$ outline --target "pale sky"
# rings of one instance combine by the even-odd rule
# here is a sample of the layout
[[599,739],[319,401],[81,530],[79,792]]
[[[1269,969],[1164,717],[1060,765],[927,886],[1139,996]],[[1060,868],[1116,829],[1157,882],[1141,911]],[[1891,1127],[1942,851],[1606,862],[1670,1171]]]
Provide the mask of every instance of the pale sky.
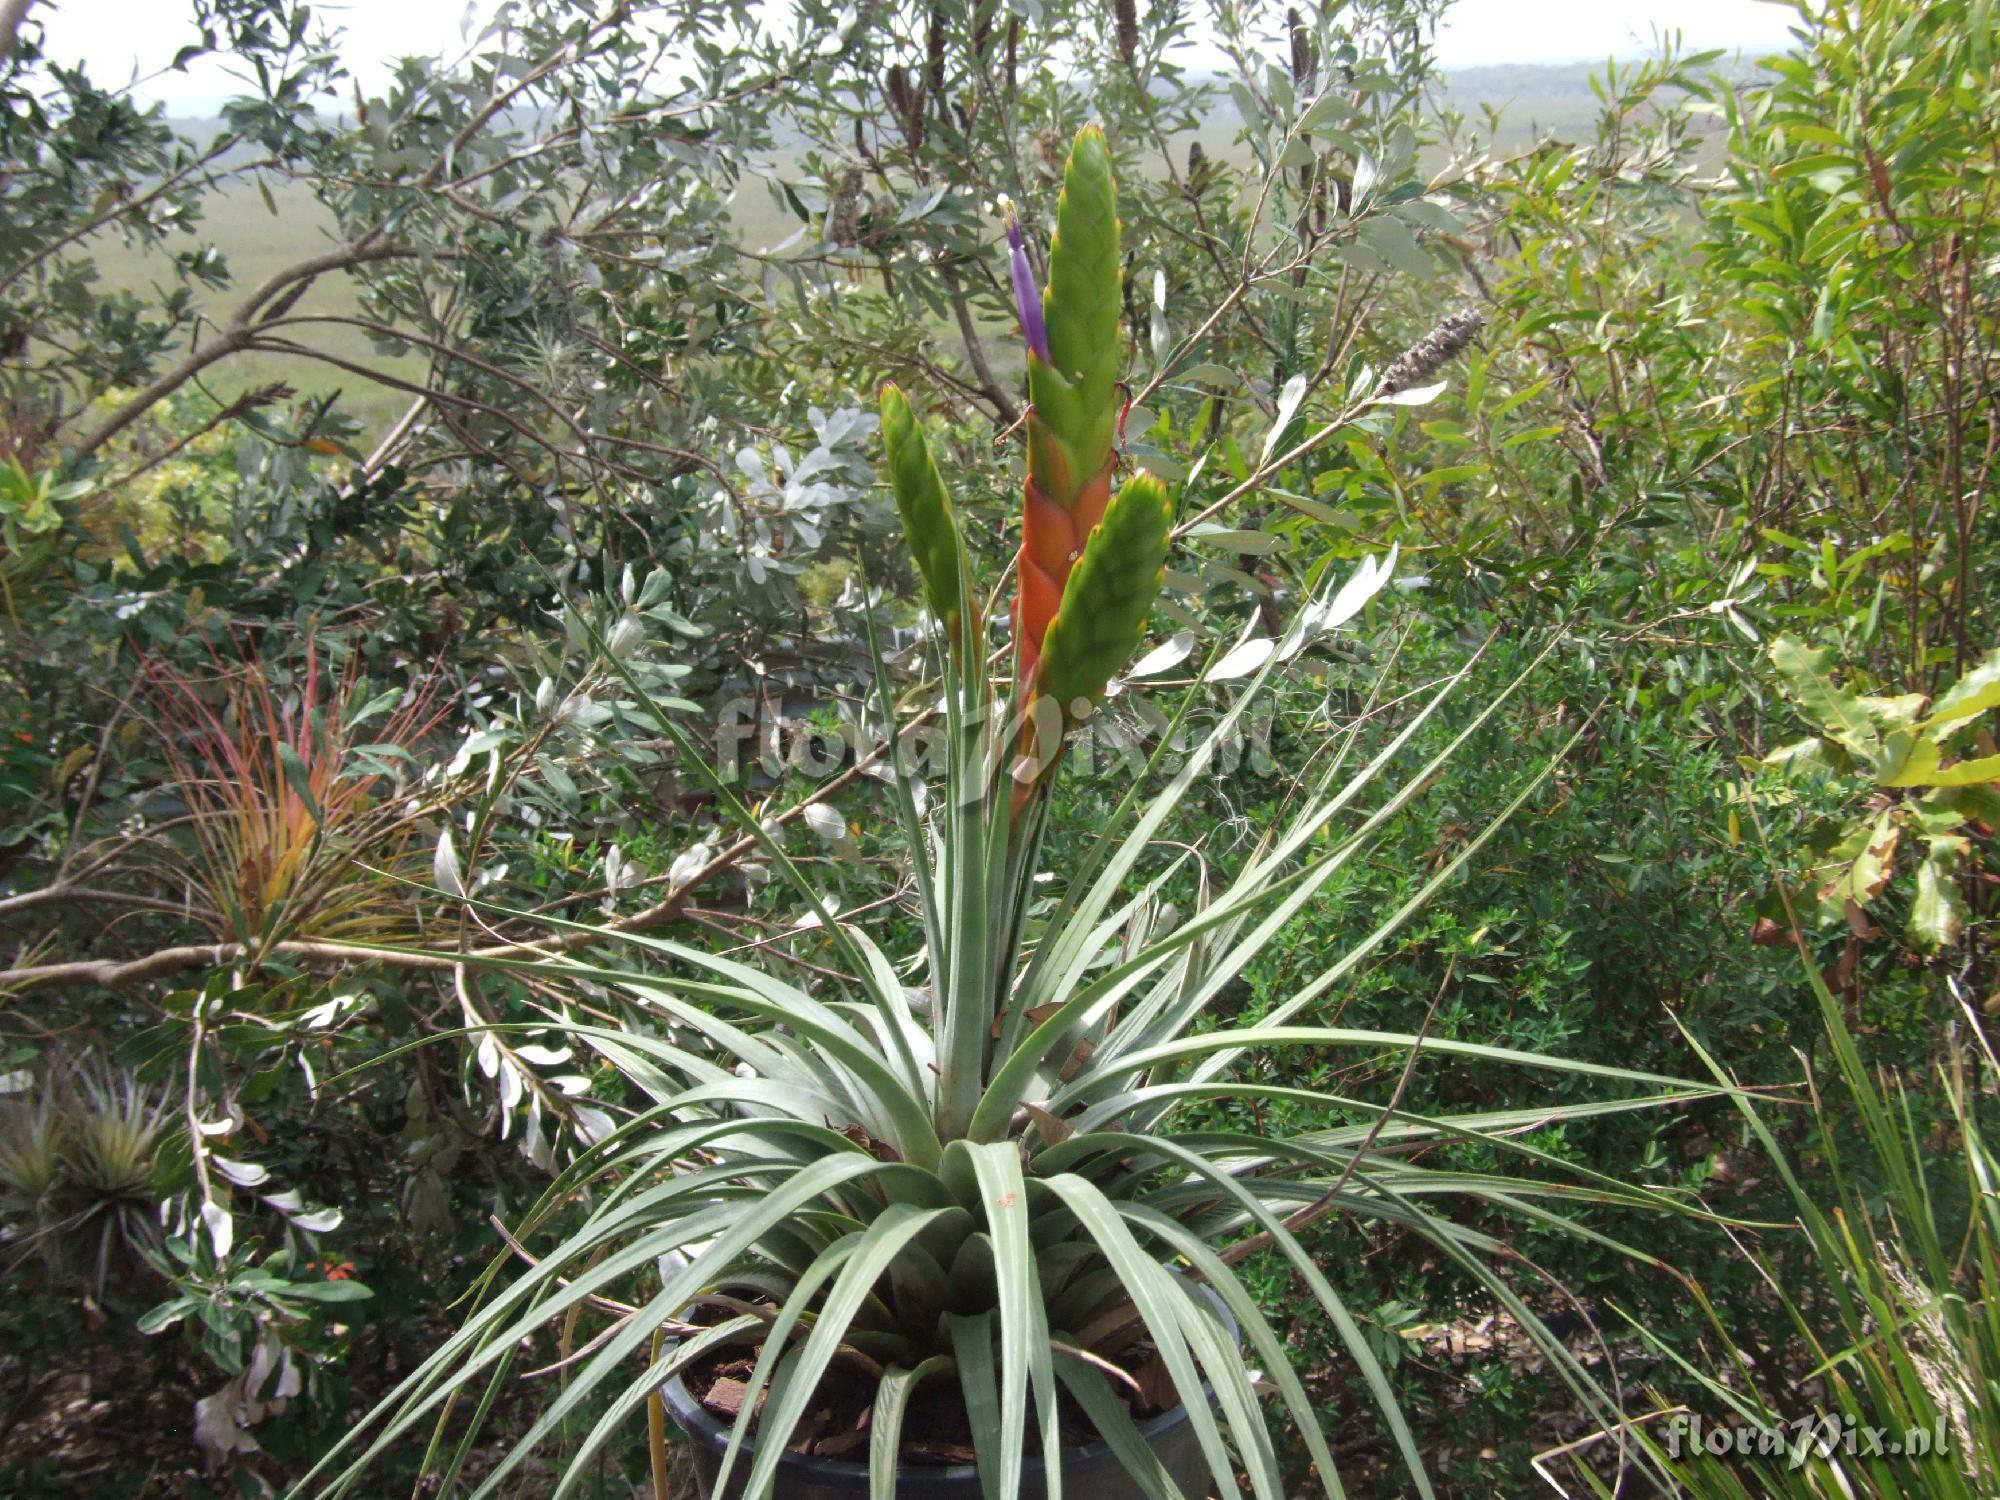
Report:
[[[1765,0],[1456,0],[1438,40],[1445,68],[1521,62],[1591,60],[1649,50],[1656,33],[1676,28],[1690,47],[1720,46],[1754,53],[1783,46],[1794,10]],[[32,13],[46,25],[50,55],[65,62],[84,60],[97,81],[108,84],[158,70],[194,37],[189,6],[177,0],[45,0]],[[349,0],[314,8],[345,29],[346,62],[367,90],[378,89],[393,58],[412,53],[432,55],[461,48],[460,27],[469,10],[482,17],[493,9],[489,0]],[[186,74],[166,73],[141,87],[143,97],[166,100],[177,113],[208,113],[233,92],[225,60],[201,59]]]

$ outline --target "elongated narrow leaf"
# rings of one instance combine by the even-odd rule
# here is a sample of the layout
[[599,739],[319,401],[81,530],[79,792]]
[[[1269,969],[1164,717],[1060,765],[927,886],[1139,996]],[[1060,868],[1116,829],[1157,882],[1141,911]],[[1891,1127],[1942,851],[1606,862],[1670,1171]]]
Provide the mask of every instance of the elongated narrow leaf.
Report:
[[1201,1394],[1203,1385],[1188,1346],[1183,1320],[1166,1273],[1138,1244],[1110,1201],[1095,1185],[1071,1173],[1046,1178],[1046,1184],[1077,1216],[1116,1270],[1183,1400],[1209,1465],[1219,1500],[1240,1500],[1233,1464],[1212,1410]]
[[919,1210],[900,1203],[891,1205],[855,1240],[853,1249],[817,1316],[784,1399],[768,1403],[761,1421],[759,1449],[747,1483],[748,1493],[757,1494],[772,1477],[796,1426],[862,1304],[899,1255],[926,1227],[944,1214],[943,1209]]
[[1028,1392],[1032,1388],[1042,1429],[1045,1471],[1052,1485],[1059,1485],[1060,1447],[1053,1374],[1044,1306],[1029,1234],[1026,1185],[1017,1148],[1008,1142],[971,1146],[970,1153],[991,1235],[999,1294],[1000,1371],[999,1490],[1002,1496],[1019,1494]]
[[[1002,1453],[996,1451],[996,1439],[1002,1438],[1003,1424],[1001,1401],[994,1366],[993,1331],[997,1314],[965,1315],[953,1313],[946,1318],[966,1414],[972,1431],[984,1500],[1002,1500]],[[1012,1450],[1019,1453],[1018,1440]]]
[[929,1357],[912,1368],[894,1366],[885,1372],[877,1389],[869,1417],[870,1441],[870,1500],[895,1500],[903,1421],[911,1396],[927,1379],[947,1377],[957,1367],[952,1357],[940,1354]]

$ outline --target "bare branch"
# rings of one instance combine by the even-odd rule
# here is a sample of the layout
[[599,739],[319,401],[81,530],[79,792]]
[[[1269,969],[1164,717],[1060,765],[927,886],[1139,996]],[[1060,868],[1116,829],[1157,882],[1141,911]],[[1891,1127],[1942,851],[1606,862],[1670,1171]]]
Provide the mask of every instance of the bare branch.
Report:
[[365,240],[314,256],[276,273],[250,293],[210,344],[191,351],[181,362],[159,376],[71,446],[72,458],[87,457],[141,418],[152,407],[212,365],[251,346],[257,335],[253,320],[258,312],[291,288],[327,272],[347,269],[358,264],[412,256],[416,252],[384,242]]
[[12,58],[17,33],[36,0],[5,0],[0,5],[0,64]]

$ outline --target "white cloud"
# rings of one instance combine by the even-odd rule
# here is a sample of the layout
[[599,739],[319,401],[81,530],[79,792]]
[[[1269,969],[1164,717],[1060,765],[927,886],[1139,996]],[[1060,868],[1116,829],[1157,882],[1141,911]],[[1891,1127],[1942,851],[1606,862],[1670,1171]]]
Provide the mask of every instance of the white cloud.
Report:
[[[165,101],[175,113],[211,113],[222,100],[249,91],[240,65],[226,55],[197,58],[184,73],[164,71],[180,48],[200,41],[187,0],[44,0],[30,14],[45,27],[47,56],[64,63],[86,62],[95,81],[112,86],[139,77],[139,97]],[[381,89],[395,60],[406,55],[434,56],[462,51],[461,28],[467,17],[489,14],[493,6],[465,0],[354,0],[347,4],[314,5],[315,16],[342,33],[342,60],[367,91]]]
[[1758,53],[1786,45],[1788,25],[1798,18],[1792,7],[1759,0],[1457,0],[1446,16],[1438,38],[1439,59],[1447,69],[1493,64],[1602,59],[1612,54],[1628,55],[1652,50],[1657,36],[1678,30],[1688,48],[1724,47]]

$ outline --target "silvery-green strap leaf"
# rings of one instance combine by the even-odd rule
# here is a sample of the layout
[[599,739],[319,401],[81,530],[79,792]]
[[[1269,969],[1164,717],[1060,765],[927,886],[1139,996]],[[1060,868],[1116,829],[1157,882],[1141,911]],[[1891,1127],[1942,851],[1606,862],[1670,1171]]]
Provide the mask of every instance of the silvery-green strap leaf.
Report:
[[1074,1358],[1061,1358],[1056,1367],[1057,1374],[1102,1437],[1111,1446],[1128,1473],[1151,1500],[1186,1500],[1161,1460],[1141,1434],[1127,1411],[1111,1390],[1107,1377],[1097,1368]]
[[[1076,883],[1089,882],[1084,892],[1066,894],[1058,922],[1037,952],[1015,993],[1015,1013],[1041,1005],[1060,992],[1056,978],[1078,961],[1078,950],[1098,921],[1120,895],[1127,878],[1180,802],[1214,763],[1214,759],[1261,690],[1272,667],[1268,662],[1205,736],[1166,787],[1152,798],[1131,829],[1119,837],[1099,840]],[[1190,690],[1185,707],[1191,705],[1195,694]],[[1164,753],[1165,739],[1155,753]]]
[[1413,1437],[1383,1370],[1345,1303],[1283,1222],[1251,1189],[1218,1170],[1198,1154],[1166,1143],[1156,1143],[1190,1170],[1210,1181],[1214,1187],[1231,1197],[1283,1251],[1328,1314],[1350,1355],[1361,1369],[1377,1405],[1388,1422],[1418,1493],[1426,1500],[1433,1500],[1433,1491]]
[[[1203,1384],[1189,1349],[1181,1312],[1173,1296],[1172,1280],[1154,1257],[1140,1247],[1114,1206],[1094,1184],[1070,1173],[1045,1178],[1045,1185],[1069,1206],[1124,1282],[1141,1319],[1164,1362],[1176,1390],[1181,1393],[1221,1500],[1241,1500],[1234,1476],[1234,1466],[1208,1403],[1199,1397]],[[1088,1340],[1091,1330],[1078,1330]]]
[[1259,1406],[1249,1367],[1243,1361],[1240,1349],[1228,1340],[1214,1312],[1181,1279],[1166,1276],[1166,1291],[1180,1302],[1180,1314],[1191,1352],[1204,1372],[1209,1392],[1228,1418],[1241,1461],[1259,1500],[1285,1500],[1283,1479],[1267,1425]]
[[1155,1234],[1184,1257],[1205,1283],[1221,1298],[1251,1344],[1265,1374],[1276,1385],[1309,1452],[1329,1500],[1340,1500],[1344,1493],[1315,1408],[1293,1366],[1293,1356],[1271,1328],[1257,1302],[1234,1273],[1201,1237],[1192,1233],[1172,1217],[1137,1205],[1124,1209],[1128,1219]]
[[[890,1205],[858,1238],[817,1316],[782,1399],[775,1392],[761,1419],[757,1452],[746,1487],[746,1495],[761,1495],[774,1476],[794,1430],[863,1303],[902,1251],[930,1224],[943,1215],[943,1209],[921,1210],[899,1203]],[[805,1295],[808,1279],[816,1286],[820,1278],[816,1275],[801,1279],[799,1296]],[[754,1399],[754,1391],[745,1398],[746,1409]],[[716,1488],[723,1488],[720,1474]]]
[[[745,1388],[713,1486],[715,1493],[730,1494],[728,1483],[753,1424],[759,1422],[759,1398],[781,1369],[796,1370],[799,1351],[790,1344],[791,1334],[806,1315],[821,1286],[847,1265],[859,1247],[862,1237],[854,1233],[829,1246],[800,1273],[767,1332]],[[780,1430],[774,1422],[763,1422],[758,1453],[753,1463],[762,1468],[767,1457],[772,1468],[782,1456],[797,1420],[796,1411],[791,1424]],[[795,1395],[801,1388],[810,1396],[810,1384],[788,1379],[788,1393]],[[788,1395],[773,1388],[771,1399],[765,1403],[766,1413]],[[754,1469],[752,1481],[743,1488],[746,1496],[758,1495]]]
[[[1059,1093],[1058,1104],[1098,1091],[1114,1077],[1167,1062],[1225,1052],[1238,1052],[1267,1047],[1310,1046],[1367,1047],[1406,1051],[1417,1043],[1417,1035],[1341,1028],[1258,1025],[1254,1027],[1183,1038],[1153,1046],[1109,1062]],[[1513,1064],[1537,1070],[1596,1077],[1676,1089],[1697,1089],[1690,1081],[1665,1075],[1508,1048],[1433,1036],[1422,1039],[1425,1052]]]
[[948,1355],[933,1355],[912,1368],[893,1366],[883,1374],[869,1417],[870,1437],[870,1457],[869,1500],[895,1500],[903,1419],[913,1392],[927,1379],[953,1374],[957,1363]]
[[1044,1305],[1029,1230],[1027,1194],[1018,1148],[1009,1141],[972,1145],[968,1150],[992,1239],[999,1303],[1000,1364],[999,1487],[1001,1495],[1018,1495],[1025,1439],[1027,1398],[1031,1384],[1042,1431],[1044,1459],[1051,1500],[1060,1486],[1060,1444],[1053,1373]]
[[[961,1392],[971,1431],[984,1500],[998,1500],[1002,1494],[1000,1454],[995,1451],[994,1436],[1002,1431],[1001,1403],[994,1368],[993,1327],[997,1314],[985,1313],[974,1315],[949,1314],[947,1320]],[[1013,1444],[1017,1485],[1020,1443]]]
[[[550,1500],[566,1500],[582,1486],[596,1478],[593,1461],[612,1439],[625,1435],[626,1424],[648,1397],[654,1394],[667,1379],[693,1365],[713,1349],[732,1342],[764,1324],[765,1319],[743,1314],[686,1338],[654,1360],[609,1405],[574,1452],[568,1455],[563,1475]],[[523,1446],[514,1451],[524,1455],[529,1451]],[[511,1451],[507,1461],[517,1461]]]
[[[1418,891],[1342,958],[1267,1016],[1265,1024],[1279,1024],[1298,1014],[1374,952],[1428,903],[1431,896],[1483,850],[1486,844],[1541,785],[1588,728],[1588,720],[1497,815],[1458,849],[1454,856],[1431,875]],[[1197,1069],[1196,1077],[1211,1077],[1228,1067],[1237,1054],[1223,1053],[1210,1058]]]
[[930,1076],[913,1047],[912,1035],[921,1031],[909,1009],[901,978],[877,944],[857,926],[851,933],[852,939],[867,961],[877,997],[876,1006],[882,1023],[879,1029],[904,1071],[906,1086],[913,1097],[928,1102]]
[[[905,1159],[927,1165],[935,1164],[941,1148],[932,1120],[922,1101],[912,1096],[871,1043],[841,1017],[816,1003],[795,1009],[760,994],[672,980],[650,980],[637,984],[628,973],[579,965],[572,972],[627,989],[671,996],[674,991],[722,998],[769,1021],[780,1022],[824,1052],[825,1057],[847,1069],[857,1079],[855,1105],[864,1100],[880,1108],[888,1136]],[[674,1013],[696,1026],[717,1024],[714,1016],[697,1019],[697,1007],[679,1006]],[[807,1061],[809,1054],[794,1054]]]
[[[355,1437],[379,1421],[384,1424],[374,1441],[339,1474],[340,1483],[352,1483],[364,1467],[426,1415],[441,1406],[467,1378],[509,1356],[522,1339],[626,1276],[651,1268],[664,1252],[688,1246],[701,1246],[685,1268],[569,1384],[522,1441],[528,1447],[561,1424],[595,1384],[648,1340],[657,1324],[686,1304],[716,1270],[736,1260],[772,1226],[787,1221],[810,1201],[850,1180],[882,1171],[883,1164],[858,1154],[846,1160],[831,1160],[759,1197],[711,1206],[653,1230],[578,1273],[565,1285],[556,1285],[562,1269],[594,1246],[585,1236],[571,1236],[474,1316],[356,1425]],[[343,1441],[320,1461],[300,1484],[322,1477],[349,1448]],[[532,1304],[528,1313],[515,1317],[522,1304]]]

